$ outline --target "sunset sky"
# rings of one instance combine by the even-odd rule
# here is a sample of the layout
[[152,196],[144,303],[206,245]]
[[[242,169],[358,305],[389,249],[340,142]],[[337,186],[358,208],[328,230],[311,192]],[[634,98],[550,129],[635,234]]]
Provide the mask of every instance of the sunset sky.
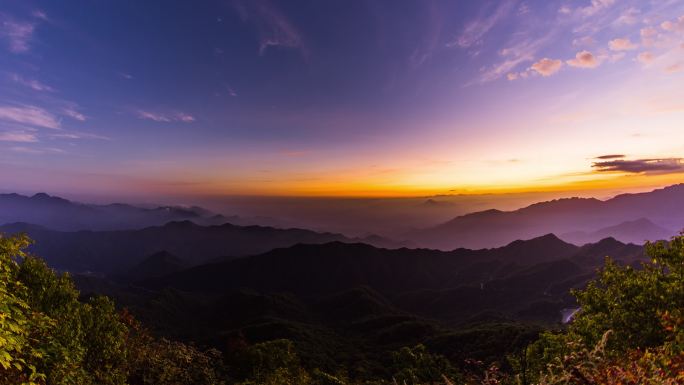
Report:
[[432,194],[644,188],[684,182],[684,9],[683,0],[485,1],[447,0],[367,0],[75,1],[8,0],[0,3],[0,170],[2,190],[152,196],[159,194],[238,195],[406,196]]

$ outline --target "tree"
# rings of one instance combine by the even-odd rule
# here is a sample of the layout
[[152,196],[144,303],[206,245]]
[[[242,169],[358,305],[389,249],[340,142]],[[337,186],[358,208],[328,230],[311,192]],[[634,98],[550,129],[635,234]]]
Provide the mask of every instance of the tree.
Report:
[[36,384],[45,381],[45,375],[39,371],[34,363],[44,357],[45,352],[34,343],[42,337],[49,334],[49,329],[55,325],[51,320],[43,316],[32,312],[29,304],[26,300],[28,290],[24,284],[16,279],[19,268],[18,261],[25,257],[23,250],[30,244],[30,240],[24,236],[8,238],[0,234],[0,382],[5,383],[28,384]]
[[127,312],[119,313],[110,299],[99,296],[84,302],[79,301],[79,293],[68,274],[57,274],[41,260],[23,252],[31,241],[25,236],[4,237],[0,233],[0,384],[41,385],[47,383],[51,385],[121,385],[125,384],[140,385],[152,384],[157,385],[218,385],[222,383],[220,379],[221,356],[217,351],[202,352],[189,345],[151,337]]
[[539,385],[571,384],[637,384],[672,385],[684,383],[684,233],[668,242],[646,243],[646,251],[651,260],[640,269],[620,266],[609,259],[596,280],[589,283],[586,289],[574,292],[582,309],[566,334],[545,334],[531,346],[532,354],[543,358],[535,362],[539,375]]
[[414,385],[426,383],[442,383],[445,376],[453,379],[457,373],[448,360],[443,356],[429,353],[424,345],[418,345],[412,348],[404,347],[392,353],[393,364],[392,369],[394,373],[393,378],[400,383],[404,383],[408,385]]
[[649,262],[644,263],[642,269],[636,269],[630,266],[622,267],[607,258],[605,267],[598,273],[598,278],[587,285],[586,289],[573,292],[582,309],[570,327],[570,333],[582,338],[586,346],[595,346],[609,329],[614,334],[608,343],[609,349],[619,353],[631,348],[644,348],[663,345],[666,335],[661,323],[661,317],[664,312],[684,308],[684,235],[674,238],[669,242],[646,243],[646,253],[651,258]]

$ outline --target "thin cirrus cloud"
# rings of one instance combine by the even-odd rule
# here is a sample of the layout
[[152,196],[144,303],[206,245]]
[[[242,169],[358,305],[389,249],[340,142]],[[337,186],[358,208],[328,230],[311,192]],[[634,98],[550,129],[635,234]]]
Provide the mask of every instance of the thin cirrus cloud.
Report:
[[145,110],[137,110],[136,114],[139,119],[155,121],[156,122],[180,122],[189,123],[195,121],[195,117],[191,115],[182,112],[164,113],[153,112]]
[[545,77],[551,76],[560,70],[563,64],[564,63],[560,60],[546,58],[544,58],[533,64],[530,68],[534,71],[540,74]]
[[550,34],[538,39],[527,39],[513,44],[499,51],[499,55],[503,57],[503,61],[495,64],[485,70],[479,78],[479,82],[482,83],[493,81],[505,75],[510,80],[514,80],[520,78],[525,78],[530,75],[526,70],[520,73],[513,71],[516,67],[523,63],[533,61],[536,53],[542,46],[548,42]]
[[59,148],[51,147],[41,148],[31,147],[19,146],[9,147],[9,151],[31,155],[54,154],[64,154],[67,152]]
[[577,38],[573,39],[572,44],[574,46],[582,47],[585,46],[591,46],[597,43],[593,36],[585,36]]
[[[519,27],[509,35],[512,36],[503,48],[499,47],[497,52],[500,60],[484,64],[480,68],[479,79],[466,84],[491,82],[505,76],[509,80],[516,80],[538,75],[549,77],[561,70],[564,64],[576,68],[590,69],[620,61],[642,46],[648,48],[650,52],[641,52],[634,57],[636,63],[649,64],[656,61],[661,62],[663,73],[681,72],[684,65],[674,60],[682,45],[678,43],[674,50],[671,46],[674,42],[681,42],[680,32],[684,30],[684,15],[673,19],[662,21],[663,16],[635,1],[628,1],[626,5],[618,7],[615,0],[592,0],[589,5],[576,7],[562,6],[544,28],[531,28],[517,21]],[[515,14],[510,12],[500,12],[508,3],[500,4],[494,13],[488,17],[481,17],[467,24],[462,33],[451,45],[466,48],[477,45],[478,55],[488,49],[495,49],[484,44],[487,34],[494,34],[496,25],[500,23],[510,26],[514,21]],[[572,52],[571,56],[561,60],[555,60],[540,55],[553,43],[556,48],[559,40],[555,37],[571,32],[574,38],[566,41],[565,46],[582,47],[579,51]],[[632,29],[631,33],[638,33],[640,39],[635,41],[624,35],[610,37],[605,45],[599,43],[597,36],[610,29]],[[533,13],[537,10],[529,7],[529,13]],[[544,39],[552,35],[554,39]],[[661,52],[666,48],[669,52]],[[663,58],[669,54],[669,59]]]
[[256,26],[259,36],[259,55],[265,55],[270,47],[278,47],[294,49],[299,51],[304,60],[308,60],[310,53],[299,30],[294,25],[283,13],[267,0],[253,0],[249,1],[241,0],[237,0],[232,3],[243,22],[250,22]]
[[34,106],[23,106],[19,107],[11,106],[0,106],[0,121],[23,124],[36,127],[55,129],[59,129],[61,125],[59,119],[53,114],[41,108]]
[[11,80],[16,83],[32,89],[36,91],[47,92],[55,92],[54,88],[39,81],[34,79],[28,79],[18,74],[11,74],[10,77]]
[[89,133],[81,132],[67,132],[61,131],[63,132],[56,133],[49,136],[54,138],[67,139],[94,139],[111,141],[112,139],[107,136]]
[[0,141],[5,142],[11,142],[30,143],[37,142],[38,140],[35,134],[27,132],[0,132]]
[[585,17],[592,16],[612,6],[615,2],[615,0],[591,0],[591,4],[585,7],[579,9],[580,14]]
[[682,158],[668,158],[646,159],[627,160],[621,158],[617,159],[611,159],[592,163],[592,168],[599,172],[610,172],[633,173],[637,174],[644,173],[677,173],[684,172],[684,163]]
[[79,121],[86,121],[87,117],[76,109],[75,107],[68,107],[63,109],[62,108],[62,113],[66,116]]
[[614,24],[621,25],[633,25],[638,23],[641,12],[640,10],[634,7],[630,7],[623,12],[617,19]]
[[589,69],[598,67],[600,64],[600,60],[594,55],[590,52],[585,50],[577,53],[574,59],[567,60],[566,62],[569,66],[574,67],[581,68],[585,68]]
[[9,51],[15,53],[23,53],[29,51],[31,42],[35,29],[35,23],[31,22],[17,20],[5,14],[0,13],[0,39],[4,40]]
[[468,48],[474,45],[481,43],[486,34],[502,20],[512,12],[515,2],[513,1],[502,1],[490,17],[479,18],[468,23],[463,30],[455,40],[447,44],[448,47],[455,47]]

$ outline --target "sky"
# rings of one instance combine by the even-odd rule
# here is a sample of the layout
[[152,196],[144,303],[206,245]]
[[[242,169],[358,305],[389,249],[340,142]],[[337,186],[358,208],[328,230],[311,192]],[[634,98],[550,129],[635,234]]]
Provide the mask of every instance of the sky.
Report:
[[117,197],[198,196],[341,196],[360,197],[500,193],[535,191],[585,191],[641,189],[684,182],[684,1],[614,0],[569,1],[355,0],[79,1],[8,0],[0,3],[0,168],[1,190]]

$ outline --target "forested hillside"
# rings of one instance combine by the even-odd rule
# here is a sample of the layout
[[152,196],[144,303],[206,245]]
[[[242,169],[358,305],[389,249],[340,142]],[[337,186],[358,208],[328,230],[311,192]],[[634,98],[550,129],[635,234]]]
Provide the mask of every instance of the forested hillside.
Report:
[[[390,350],[372,350],[374,338],[390,338],[367,333],[388,322],[396,325],[392,333],[404,336],[439,324],[409,317],[370,289],[354,290],[328,297],[317,303],[319,314],[325,314],[334,323],[351,323],[358,333],[326,336],[326,330],[302,329],[290,339],[251,340],[249,333],[215,336],[221,343],[213,347],[205,341],[169,340],[162,330],[148,331],[155,327],[136,320],[130,311],[101,296],[86,298],[80,295],[69,275],[55,273],[40,259],[23,252],[30,242],[25,236],[0,237],[0,384],[388,384],[623,384],[627,383],[678,384],[684,380],[684,237],[646,246],[650,260],[638,268],[622,265],[608,259],[596,278],[584,288],[573,292],[581,309],[567,328],[542,329],[519,324],[476,321],[431,340],[422,340],[420,331],[410,345],[385,344]],[[301,304],[284,294],[265,296],[244,292],[231,306],[242,302],[242,308],[222,307],[223,311],[247,316],[246,312],[280,308],[281,313],[297,313]],[[317,361],[311,358],[300,338],[312,338],[329,350],[334,362]],[[360,348],[355,353],[335,347],[346,338],[353,338]],[[506,349],[505,355],[481,354],[496,349]],[[200,315],[188,312],[185,317],[191,318]],[[255,328],[269,328],[267,322]],[[167,292],[182,297],[182,292]],[[383,316],[368,318],[369,313]],[[409,323],[395,323],[402,318]]]

